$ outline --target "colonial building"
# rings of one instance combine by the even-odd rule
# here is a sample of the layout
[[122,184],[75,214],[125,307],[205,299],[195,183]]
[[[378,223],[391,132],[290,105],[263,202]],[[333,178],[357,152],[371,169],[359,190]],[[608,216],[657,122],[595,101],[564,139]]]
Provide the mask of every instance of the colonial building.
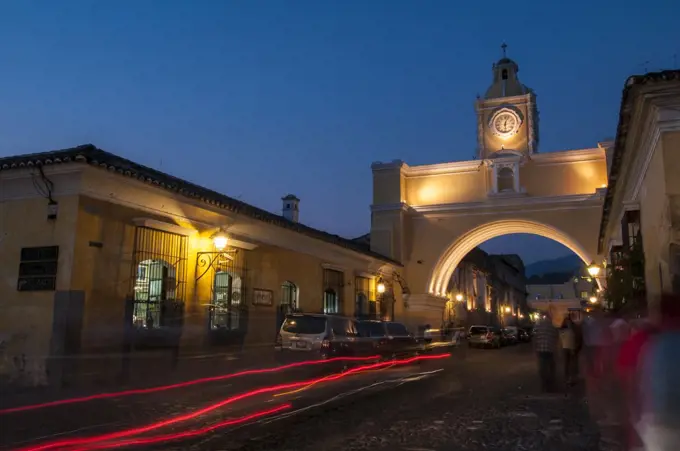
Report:
[[[283,196],[282,215],[277,215],[106,152],[88,144],[77,148],[0,159],[0,305],[1,377],[37,384],[65,378],[64,357],[139,353],[142,349],[171,348],[179,352],[214,352],[224,346],[272,345],[285,312],[298,311],[391,318],[403,315],[401,264],[372,250],[367,246],[298,223],[300,200],[292,195]],[[100,374],[118,375],[122,359],[114,358],[98,365]]]
[[513,325],[529,318],[529,311],[526,301],[524,266],[520,257],[516,255],[490,255],[479,248],[474,248],[459,264],[452,277],[447,291],[451,295],[446,304],[443,323],[458,326],[467,326],[475,324],[492,325]]
[[622,97],[615,145],[608,159],[609,183],[604,203],[599,236],[599,252],[606,257],[608,302],[624,304],[646,299],[653,312],[662,292],[680,292],[680,172],[680,70],[672,70],[631,77],[626,81]]

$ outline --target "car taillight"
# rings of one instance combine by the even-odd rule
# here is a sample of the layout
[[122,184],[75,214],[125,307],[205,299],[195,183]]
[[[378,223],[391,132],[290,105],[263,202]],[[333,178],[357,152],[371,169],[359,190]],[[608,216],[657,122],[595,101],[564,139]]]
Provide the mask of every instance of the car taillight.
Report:
[[486,338],[488,339],[492,339],[493,337],[493,333],[490,332],[486,334]]
[[321,344],[321,349],[329,349],[330,347],[330,340],[327,338],[329,337],[324,337],[324,338]]

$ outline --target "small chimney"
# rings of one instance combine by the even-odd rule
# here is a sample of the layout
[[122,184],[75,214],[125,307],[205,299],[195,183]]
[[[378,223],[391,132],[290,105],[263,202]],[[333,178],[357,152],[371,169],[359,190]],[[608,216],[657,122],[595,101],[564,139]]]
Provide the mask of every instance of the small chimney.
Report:
[[282,216],[287,219],[295,223],[299,222],[299,205],[300,199],[294,195],[288,194],[282,198],[283,203],[282,210]]

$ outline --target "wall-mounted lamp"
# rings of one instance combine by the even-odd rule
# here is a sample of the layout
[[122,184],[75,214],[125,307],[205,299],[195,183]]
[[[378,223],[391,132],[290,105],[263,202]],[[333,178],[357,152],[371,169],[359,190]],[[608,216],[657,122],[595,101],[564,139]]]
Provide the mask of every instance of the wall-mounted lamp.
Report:
[[510,313],[511,312],[511,308],[508,306],[507,305],[504,309],[504,310],[506,313]]
[[381,294],[385,293],[386,289],[386,288],[385,284],[381,281],[377,283],[377,291],[380,295]]
[[464,297],[461,293],[457,293],[455,297],[458,302],[462,302],[464,298]]
[[595,296],[591,296],[589,299],[590,302],[594,304],[597,303],[597,297]]
[[222,251],[227,247],[228,243],[228,239],[227,235],[223,232],[222,231],[218,231],[217,233],[213,235],[212,239],[214,247],[217,251]]

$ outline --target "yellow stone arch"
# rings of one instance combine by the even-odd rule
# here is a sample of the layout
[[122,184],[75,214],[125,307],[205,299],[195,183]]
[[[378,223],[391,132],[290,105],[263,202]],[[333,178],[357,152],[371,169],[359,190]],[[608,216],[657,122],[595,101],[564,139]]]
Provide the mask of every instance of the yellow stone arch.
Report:
[[520,233],[532,234],[551,239],[567,247],[577,255],[588,265],[595,258],[587,252],[581,244],[567,234],[555,227],[534,221],[519,219],[505,219],[490,222],[477,227],[457,238],[444,252],[431,270],[426,292],[436,296],[444,296],[448,283],[461,260],[474,248],[491,239],[504,235]]

